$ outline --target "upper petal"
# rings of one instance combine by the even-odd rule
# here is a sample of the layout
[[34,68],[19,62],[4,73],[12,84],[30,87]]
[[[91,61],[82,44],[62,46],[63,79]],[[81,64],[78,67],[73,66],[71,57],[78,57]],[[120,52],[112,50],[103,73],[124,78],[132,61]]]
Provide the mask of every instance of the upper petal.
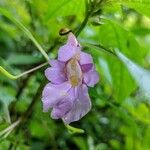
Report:
[[64,83],[57,85],[50,83],[47,84],[44,88],[42,95],[43,109],[44,111],[48,111],[49,109],[50,108],[57,104],[59,101],[60,100],[67,95],[68,90],[72,87],[71,86],[68,82],[64,82]]
[[80,52],[81,48],[76,38],[73,33],[69,33],[68,38],[67,44],[63,45],[65,46],[60,47],[59,51],[58,52],[58,60],[65,62],[67,61],[75,55]]
[[93,87],[97,82],[98,84],[99,78],[99,73],[98,75],[97,71],[94,70],[96,69],[93,69],[88,72],[84,73],[84,77],[82,78],[84,78],[84,82],[89,86]]
[[87,53],[83,52],[81,52],[80,55],[80,63],[81,65],[88,64],[93,64],[93,60],[91,55]]
[[77,121],[82,118],[82,117],[88,113],[91,108],[91,102],[89,97],[88,92],[87,86],[83,84],[83,86],[82,84],[79,88],[78,86],[78,98],[74,100],[72,108],[63,118],[64,123],[67,124],[71,123],[72,122]]
[[80,45],[79,44],[75,36],[71,31],[68,35],[67,45],[68,44],[76,47]]
[[67,43],[67,44],[61,47],[60,48],[58,52],[58,60],[65,62],[72,58],[74,56],[78,53],[79,53],[81,48],[76,46],[73,46]]

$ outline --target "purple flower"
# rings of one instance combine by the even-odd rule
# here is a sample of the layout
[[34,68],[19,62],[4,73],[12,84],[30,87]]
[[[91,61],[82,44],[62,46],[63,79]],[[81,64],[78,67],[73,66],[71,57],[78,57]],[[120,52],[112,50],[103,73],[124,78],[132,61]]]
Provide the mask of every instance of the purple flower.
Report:
[[81,118],[88,113],[91,108],[91,103],[89,95],[87,86],[93,87],[99,80],[99,76],[95,69],[91,55],[81,51],[81,47],[73,33],[69,33],[68,38],[67,44],[66,44],[59,49],[58,54],[58,60],[50,60],[50,63],[51,67],[50,67],[45,70],[45,74],[47,78],[51,82],[46,85],[44,89],[42,95],[43,109],[46,113],[50,108],[52,109],[51,116],[54,119],[59,119],[61,118],[65,124],[68,124],[72,122],[77,121]]

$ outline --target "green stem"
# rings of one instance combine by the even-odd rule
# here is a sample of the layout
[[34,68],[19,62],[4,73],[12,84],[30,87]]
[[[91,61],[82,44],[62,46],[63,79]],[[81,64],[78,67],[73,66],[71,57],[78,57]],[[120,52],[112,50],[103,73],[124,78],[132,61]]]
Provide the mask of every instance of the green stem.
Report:
[[90,16],[92,12],[90,11],[89,10],[81,25],[78,30],[77,30],[75,34],[76,36],[77,37],[84,28],[88,22]]
[[96,45],[97,44],[83,43],[81,44],[84,46],[86,46],[93,49],[100,50],[104,52],[108,52],[107,53],[112,55],[116,57],[117,56],[116,53],[111,50],[112,49],[107,48],[100,44]]
[[20,124],[21,120],[22,119],[19,119],[5,129],[0,132],[0,136],[5,135],[3,134],[7,134],[7,132],[12,131],[16,126]]
[[48,64],[48,62],[47,62],[45,63],[44,63],[34,68],[24,72],[18,75],[16,75],[16,76],[11,74],[7,71],[1,66],[0,67],[0,72],[6,76],[7,77],[11,79],[15,80],[21,77],[34,71],[39,69]]
[[35,45],[45,58],[48,62],[49,60],[49,58],[47,54],[43,49],[40,44],[39,44],[31,33],[22,23],[17,20],[6,10],[2,8],[0,8],[0,13],[6,17],[19,27],[32,41]]
[[84,133],[84,130],[82,129],[73,127],[67,124],[65,124],[66,128],[68,129],[70,133],[74,134],[77,133]]

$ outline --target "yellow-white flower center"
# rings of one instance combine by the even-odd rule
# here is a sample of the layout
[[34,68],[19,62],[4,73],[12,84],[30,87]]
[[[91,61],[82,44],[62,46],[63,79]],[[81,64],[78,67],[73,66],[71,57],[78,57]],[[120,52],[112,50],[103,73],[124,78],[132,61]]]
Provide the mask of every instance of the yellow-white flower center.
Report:
[[80,66],[76,57],[73,58],[68,62],[66,66],[67,76],[69,80],[69,81],[74,88],[76,86],[79,85],[80,82],[81,84],[82,78],[82,71]]

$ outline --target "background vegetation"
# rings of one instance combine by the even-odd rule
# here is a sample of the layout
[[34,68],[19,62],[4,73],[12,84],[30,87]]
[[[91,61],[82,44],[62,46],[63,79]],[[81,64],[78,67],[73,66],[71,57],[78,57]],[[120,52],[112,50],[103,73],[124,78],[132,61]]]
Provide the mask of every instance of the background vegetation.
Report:
[[[17,75],[27,70],[38,66],[46,61],[42,54],[38,51],[38,47],[33,37],[38,41],[50,58],[55,58],[59,47],[64,44],[66,37],[60,37],[58,33],[61,28],[66,27],[70,28],[77,36],[84,50],[92,55],[101,79],[96,87],[89,89],[90,96],[92,101],[92,110],[81,120],[70,125],[86,130],[84,134],[71,134],[60,120],[51,120],[49,113],[42,113],[41,93],[44,85],[48,82],[44,75],[45,66],[38,70],[21,77],[16,80],[11,79],[2,74],[3,71],[1,67],[0,79],[0,150],[59,150],[78,150],[149,150],[150,148],[150,50],[150,0],[0,0],[0,65],[13,75]],[[20,117],[23,118],[20,122]]]

